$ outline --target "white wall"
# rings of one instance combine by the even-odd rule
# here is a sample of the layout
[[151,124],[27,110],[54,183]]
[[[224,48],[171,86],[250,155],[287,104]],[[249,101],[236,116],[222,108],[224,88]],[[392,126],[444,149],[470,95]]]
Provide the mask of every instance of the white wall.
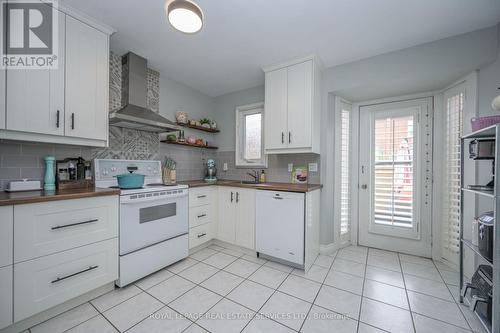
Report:
[[215,98],[214,105],[215,118],[222,133],[217,134],[215,140],[216,144],[219,148],[219,152],[224,151],[235,151],[235,110],[237,106],[255,103],[264,101],[264,85],[255,87],[223,95]]

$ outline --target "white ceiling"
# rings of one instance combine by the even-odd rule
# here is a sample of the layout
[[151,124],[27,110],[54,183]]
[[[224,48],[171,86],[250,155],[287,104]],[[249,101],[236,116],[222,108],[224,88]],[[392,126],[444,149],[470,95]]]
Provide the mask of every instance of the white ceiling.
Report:
[[211,96],[215,96],[263,84],[262,66],[268,65],[313,53],[317,53],[327,67],[344,63],[495,25],[500,19],[500,0],[494,0],[301,0],[197,0],[205,14],[205,25],[202,31],[195,35],[186,35],[173,30],[166,21],[163,0],[63,0],[62,2],[116,28],[118,32],[112,36],[111,45],[113,51],[122,54],[130,50],[147,58],[150,66],[165,75]]

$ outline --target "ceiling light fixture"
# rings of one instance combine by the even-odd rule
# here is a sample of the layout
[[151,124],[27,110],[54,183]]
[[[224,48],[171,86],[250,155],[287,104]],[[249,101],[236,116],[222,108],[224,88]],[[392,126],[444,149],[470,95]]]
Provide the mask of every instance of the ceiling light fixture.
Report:
[[192,34],[197,32],[201,30],[203,25],[203,13],[200,7],[192,1],[188,0],[168,0],[165,4],[165,9],[168,20],[172,27],[180,31],[188,34]]

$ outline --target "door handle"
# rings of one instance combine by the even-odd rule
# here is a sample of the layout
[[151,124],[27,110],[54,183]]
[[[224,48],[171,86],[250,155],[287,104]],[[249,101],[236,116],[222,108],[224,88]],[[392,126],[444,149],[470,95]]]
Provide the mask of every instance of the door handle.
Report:
[[364,190],[368,188],[368,185],[366,184],[362,184],[361,187],[361,189],[365,189]]
[[234,194],[231,190],[231,202],[233,202],[234,198]]
[[57,110],[56,115],[56,127],[59,128],[60,126],[60,110]]
[[290,144],[291,142],[291,132],[289,130],[288,140]]
[[72,113],[71,118],[71,129],[74,130],[75,128],[75,115],[76,114]]
[[239,201],[239,192],[236,192],[236,203],[240,202]]

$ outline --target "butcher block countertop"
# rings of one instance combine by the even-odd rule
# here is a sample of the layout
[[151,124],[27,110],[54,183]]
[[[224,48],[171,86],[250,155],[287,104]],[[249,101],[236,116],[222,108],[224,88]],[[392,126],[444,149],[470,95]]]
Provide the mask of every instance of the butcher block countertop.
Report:
[[323,188],[321,184],[296,184],[286,183],[268,182],[264,183],[252,184],[241,183],[241,181],[229,180],[219,180],[214,183],[208,183],[203,180],[193,180],[191,181],[182,181],[178,184],[188,185],[191,189],[192,188],[215,185],[224,186],[246,188],[256,189],[261,190],[282,191],[289,192],[295,192],[304,193]]
[[54,201],[61,200],[74,199],[94,197],[114,195],[120,195],[120,189],[87,188],[81,188],[79,189],[74,189],[58,190],[51,192],[47,192],[42,190],[38,191],[7,192],[0,192],[0,206],[11,205],[15,205],[35,203]]

